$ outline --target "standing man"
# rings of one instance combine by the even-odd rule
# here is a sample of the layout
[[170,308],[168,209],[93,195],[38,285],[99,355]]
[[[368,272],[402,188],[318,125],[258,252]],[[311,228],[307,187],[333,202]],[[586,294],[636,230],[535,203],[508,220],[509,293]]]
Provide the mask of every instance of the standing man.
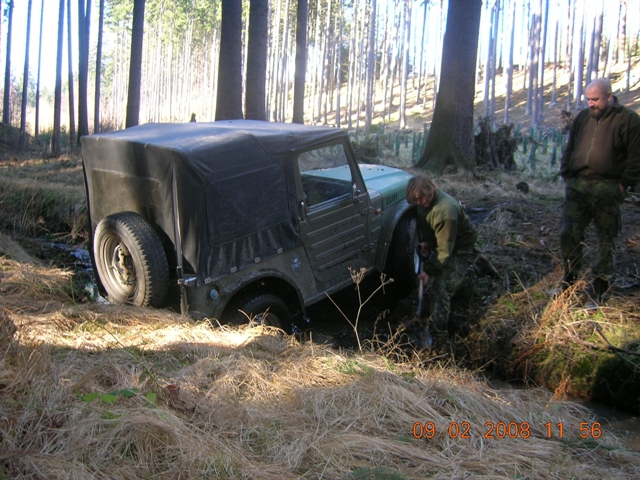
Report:
[[[409,180],[406,191],[406,198],[409,203],[417,206],[417,227],[422,252],[427,258],[424,264],[424,271],[419,274],[425,285],[431,278],[432,284],[426,301],[429,308],[430,330],[437,344],[445,340],[448,334],[447,326],[449,318],[451,299],[460,288],[464,286],[469,271],[478,255],[475,245],[477,237],[476,231],[460,203],[443,191],[438,189],[431,179],[425,175],[417,175]],[[485,257],[481,258],[489,265]],[[491,265],[493,273],[497,274]]]
[[620,105],[613,94],[609,80],[598,78],[588,85],[586,92],[588,107],[578,114],[572,125],[567,146],[562,158],[560,173],[565,181],[565,197],[562,213],[560,239],[564,270],[562,289],[566,289],[576,280],[583,263],[583,244],[585,231],[590,222],[594,221],[599,241],[597,260],[593,269],[594,279],[588,289],[590,298],[589,307],[595,308],[609,288],[609,282],[615,270],[615,241],[621,230],[621,207],[627,187],[636,185],[640,179],[640,116],[633,111]]

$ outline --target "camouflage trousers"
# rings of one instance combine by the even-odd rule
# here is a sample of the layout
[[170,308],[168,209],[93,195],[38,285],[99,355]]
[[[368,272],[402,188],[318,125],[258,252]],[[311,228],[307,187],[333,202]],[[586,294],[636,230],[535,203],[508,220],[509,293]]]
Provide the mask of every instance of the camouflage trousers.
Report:
[[478,255],[477,251],[472,250],[468,251],[459,251],[452,255],[443,270],[439,275],[433,277],[427,299],[427,303],[429,310],[429,329],[434,336],[446,336],[448,332],[447,327],[450,313],[451,301],[456,292],[469,285],[476,275],[476,271],[473,267],[474,261]]
[[586,229],[592,220],[595,225],[599,242],[598,247],[598,257],[593,269],[595,277],[608,281],[614,273],[615,267],[615,241],[621,230],[621,204],[623,200],[623,195],[616,180],[590,180],[578,178],[570,178],[566,183],[561,223],[560,240],[565,276],[565,280],[571,282],[577,278],[583,263],[584,235]]

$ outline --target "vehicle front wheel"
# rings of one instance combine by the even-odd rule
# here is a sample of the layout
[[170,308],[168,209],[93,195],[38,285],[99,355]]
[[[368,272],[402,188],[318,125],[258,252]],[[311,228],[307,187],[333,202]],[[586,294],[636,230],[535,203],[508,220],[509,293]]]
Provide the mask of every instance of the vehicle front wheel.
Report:
[[287,305],[282,299],[275,295],[270,293],[262,293],[242,296],[238,301],[234,302],[230,312],[231,322],[237,325],[250,323],[251,324],[261,324],[275,327],[281,329],[287,333],[291,333],[292,325],[292,315]]
[[417,219],[415,215],[404,215],[400,220],[395,228],[387,259],[387,273],[397,282],[401,285],[411,288],[417,286],[416,263],[416,248],[418,244],[418,240]]
[[115,303],[155,307],[160,307],[166,296],[169,284],[169,272],[167,260],[160,240],[150,224],[141,216],[132,212],[124,212],[105,217],[98,223],[94,236],[94,254],[97,272],[110,300]]

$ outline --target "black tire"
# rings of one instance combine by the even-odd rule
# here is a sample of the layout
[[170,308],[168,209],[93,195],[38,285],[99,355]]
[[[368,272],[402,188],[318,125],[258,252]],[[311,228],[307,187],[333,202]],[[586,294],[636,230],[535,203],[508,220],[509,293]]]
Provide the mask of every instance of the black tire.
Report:
[[411,214],[401,218],[395,228],[387,259],[387,272],[399,285],[404,287],[413,288],[417,286],[416,263],[416,248],[419,243],[417,225],[417,219],[415,215]]
[[292,327],[292,316],[290,310],[287,305],[282,299],[272,293],[247,294],[234,302],[230,309],[231,323],[238,325],[250,323],[262,324],[279,328],[287,333],[291,333]]
[[132,212],[124,212],[105,217],[98,223],[94,236],[94,255],[98,274],[111,302],[156,308],[161,306],[166,296],[169,284],[169,268],[163,247],[157,235],[150,224],[141,216]]

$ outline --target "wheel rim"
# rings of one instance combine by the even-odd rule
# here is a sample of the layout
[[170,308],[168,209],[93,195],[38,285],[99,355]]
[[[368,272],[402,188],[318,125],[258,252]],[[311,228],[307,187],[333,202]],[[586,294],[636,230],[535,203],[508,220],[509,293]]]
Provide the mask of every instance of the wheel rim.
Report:
[[280,319],[276,314],[267,311],[255,315],[252,320],[251,325],[261,325],[274,327],[278,328],[282,328],[282,323]]
[[110,284],[116,289],[117,293],[127,299],[132,298],[137,288],[136,271],[134,262],[129,250],[125,244],[117,237],[113,236],[108,236],[105,240],[102,246],[102,256],[105,260],[105,268]]

